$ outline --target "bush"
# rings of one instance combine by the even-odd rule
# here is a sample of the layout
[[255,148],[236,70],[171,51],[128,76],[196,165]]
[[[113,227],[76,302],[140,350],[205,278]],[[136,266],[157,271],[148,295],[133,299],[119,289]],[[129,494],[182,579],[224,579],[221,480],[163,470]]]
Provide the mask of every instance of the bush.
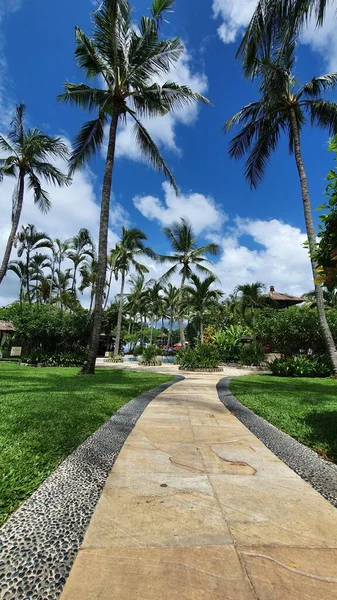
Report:
[[219,365],[219,356],[216,347],[211,344],[200,344],[193,348],[188,348],[177,353],[177,362],[182,370],[205,368],[217,368]]
[[239,358],[241,349],[243,344],[242,339],[248,332],[247,328],[240,325],[231,325],[225,329],[218,329],[212,336],[212,341],[216,346],[219,358],[223,361],[237,361]]
[[[282,355],[291,357],[302,352],[306,353],[311,349],[315,355],[322,355],[326,350],[324,339],[319,323],[316,309],[305,306],[303,307],[294,307],[284,310],[267,309],[259,312],[256,316],[254,323],[254,333],[261,343],[265,345],[270,346],[272,351],[280,352]],[[337,339],[337,310],[326,310],[326,316],[334,338]]]
[[49,354],[45,352],[41,351],[36,351],[26,355],[26,356],[21,359],[22,361],[32,365],[42,364],[44,366],[62,366],[66,367],[75,366],[82,366],[86,358],[86,354],[83,352],[69,353],[71,352],[64,352]]
[[275,359],[269,366],[273,375],[283,377],[329,377],[333,371],[326,361],[325,362],[303,356],[296,356],[292,358],[285,358]]
[[143,352],[143,348],[144,350],[143,346],[139,345],[137,345],[133,350],[133,354],[134,356],[138,356],[142,354]]
[[159,348],[155,345],[153,344],[143,348],[142,359],[141,357],[140,364],[141,364],[145,366],[159,366],[162,364],[160,359],[157,358],[157,357],[159,353]]
[[115,363],[122,362],[123,362],[123,357],[124,356],[120,355],[115,356],[113,352],[109,352],[109,356],[105,358],[105,362]]
[[244,365],[251,366],[261,366],[265,361],[265,354],[263,346],[260,342],[255,341],[251,343],[246,345],[241,348],[240,355],[240,363]]

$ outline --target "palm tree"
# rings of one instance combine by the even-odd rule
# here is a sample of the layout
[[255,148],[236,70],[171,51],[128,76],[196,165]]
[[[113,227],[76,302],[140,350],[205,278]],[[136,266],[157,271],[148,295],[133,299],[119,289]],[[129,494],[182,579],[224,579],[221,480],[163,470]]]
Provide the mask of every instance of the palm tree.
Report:
[[158,172],[162,172],[176,189],[175,181],[156,145],[141,121],[142,117],[157,117],[198,101],[206,103],[206,99],[185,86],[164,80],[185,49],[179,39],[160,40],[159,29],[164,13],[173,6],[175,0],[153,0],[150,17],[142,17],[138,26],[135,25],[129,0],[104,0],[93,16],[94,29],[92,37],[88,38],[81,29],[76,28],[76,49],[75,54],[79,67],[84,69],[88,79],[95,80],[93,85],[65,83],[65,93],[59,98],[96,113],[95,118],[84,125],[76,140],[70,163],[71,172],[83,166],[104,143],[104,130],[108,130],[106,159],[102,190],[98,256],[98,268],[93,325],[87,363],[83,369],[84,373],[94,373],[100,335],[106,272],[110,199],[115,153],[116,135],[120,121],[129,118],[134,124],[135,140],[144,156]]
[[154,257],[153,251],[149,248],[143,245],[143,241],[147,240],[145,233],[140,230],[135,228],[129,230],[123,227],[121,236],[119,241],[112,253],[113,257],[114,269],[116,280],[121,276],[121,283],[119,299],[119,308],[114,353],[118,356],[121,334],[121,330],[123,311],[125,279],[130,268],[134,268],[137,273],[148,273],[148,268],[136,259],[142,256]]
[[61,267],[64,260],[67,257],[68,251],[70,248],[70,240],[61,241],[58,237],[53,242],[51,249],[52,253],[52,264],[51,268],[50,289],[49,302],[51,302],[53,292],[56,267],[61,272]]
[[240,298],[240,302],[242,311],[243,318],[245,319],[247,310],[253,310],[257,308],[264,308],[267,304],[267,298],[263,294],[265,287],[264,283],[258,282],[250,284],[244,284],[236,286],[234,293]]
[[[180,301],[182,301],[183,288],[187,279],[191,279],[193,265],[199,274],[210,275],[211,271],[203,264],[210,261],[203,255],[207,253],[214,256],[218,255],[220,250],[218,245],[214,243],[210,243],[200,247],[197,246],[197,239],[191,224],[186,219],[181,218],[180,222],[173,223],[171,227],[167,227],[163,230],[165,235],[171,244],[173,252],[171,255],[158,257],[161,262],[168,262],[174,265],[162,276],[162,281],[167,281],[170,277],[178,272],[181,276],[180,295]],[[185,347],[185,339],[183,323],[183,317],[180,315],[178,320],[180,333],[180,339],[183,350]]]
[[73,301],[72,286],[72,280],[71,269],[67,269],[63,271],[57,268],[55,271],[55,287],[58,292],[55,302],[59,304],[62,311],[64,307],[69,307]]
[[11,271],[16,274],[20,281],[19,296],[20,305],[22,305],[26,292],[27,286],[27,269],[26,262],[19,260],[10,261],[7,271]]
[[32,283],[32,289],[31,298],[37,302],[44,301],[45,299],[46,285],[48,281],[50,292],[50,280],[46,278],[45,273],[46,267],[51,269],[52,263],[49,255],[40,253],[37,253],[31,257],[29,265],[29,279]]
[[[330,290],[326,289],[323,289],[324,304],[327,309],[337,309],[337,289]],[[311,308],[317,308],[317,304],[316,299],[315,290],[302,294],[302,298],[309,303]]]
[[86,262],[80,267],[81,282],[79,290],[82,294],[85,289],[90,288],[90,298],[89,313],[91,313],[93,305],[95,292],[95,287],[97,279],[97,262],[96,258],[93,258],[90,265]]
[[128,282],[130,287],[130,290],[127,296],[128,309],[129,313],[135,321],[137,319],[137,315],[139,315],[141,328],[142,328],[142,324],[144,301],[144,294],[146,290],[145,278],[143,273],[136,274],[132,274],[129,278]]
[[69,185],[71,180],[49,161],[56,158],[67,159],[68,151],[66,146],[59,137],[52,137],[36,129],[24,129],[24,120],[25,104],[20,104],[16,108],[7,138],[0,134],[0,149],[7,154],[5,158],[0,159],[0,183],[6,175],[17,179],[12,199],[12,223],[0,270],[0,285],[6,273],[21,215],[26,181],[29,189],[33,190],[34,202],[42,212],[47,212],[51,206],[50,198],[47,192],[42,188],[41,179],[58,186]]
[[15,244],[20,243],[17,254],[20,259],[24,253],[25,254],[26,270],[26,290],[28,302],[31,303],[30,284],[30,271],[31,257],[33,253],[42,248],[52,248],[52,242],[47,233],[38,231],[34,224],[28,224],[28,226],[23,226],[16,237]]
[[180,293],[178,287],[173,286],[170,282],[164,289],[163,300],[166,312],[166,316],[168,316],[169,320],[169,330],[167,342],[167,346],[170,347],[172,334],[173,324],[175,318],[178,312],[179,305],[180,299]]
[[266,52],[270,52],[272,48],[277,46],[280,52],[286,51],[287,46],[294,36],[298,35],[307,22],[310,17],[315,14],[317,27],[319,27],[323,25],[326,14],[326,10],[329,4],[328,0],[259,0],[247,29],[238,49],[237,56],[242,56],[245,74],[250,77],[254,77],[255,59],[259,56],[263,56]]
[[151,321],[151,325],[150,344],[152,344],[153,338],[153,330],[157,328],[158,320],[163,308],[162,286],[159,281],[151,280],[150,279],[148,287],[144,294],[144,299],[146,303],[147,307],[147,312],[150,317]]
[[306,114],[310,117],[311,123],[327,129],[333,134],[337,132],[337,104],[323,99],[320,95],[326,90],[333,89],[337,83],[337,72],[314,78],[304,85],[298,87],[292,71],[295,43],[288,45],[287,50],[273,57],[268,55],[262,59],[256,59],[255,71],[260,79],[260,99],[244,107],[225,124],[228,131],[236,124],[242,125],[241,131],[232,139],[229,150],[230,156],[237,159],[248,153],[246,165],[246,178],[254,189],[262,179],[268,161],[278,142],[282,131],[287,132],[289,136],[289,149],[294,155],[300,182],[306,228],[316,295],[318,315],[328,351],[330,355],[334,371],[337,375],[337,353],[335,343],[326,319],[322,286],[318,283],[317,264],[314,254],[316,239],[309,194],[307,177],[301,151],[301,131],[306,121]]
[[77,273],[79,268],[84,264],[89,265],[88,259],[94,257],[94,244],[88,229],[82,228],[77,235],[72,238],[69,245],[69,249],[67,253],[67,258],[73,262],[73,272],[72,291],[74,298],[76,298],[77,282]]
[[198,317],[200,324],[200,342],[204,344],[204,320],[206,312],[210,310],[223,294],[221,290],[212,287],[217,280],[217,277],[213,274],[208,275],[203,281],[196,274],[192,274],[190,278],[191,285],[186,285],[184,289],[184,296],[182,304],[193,314]]

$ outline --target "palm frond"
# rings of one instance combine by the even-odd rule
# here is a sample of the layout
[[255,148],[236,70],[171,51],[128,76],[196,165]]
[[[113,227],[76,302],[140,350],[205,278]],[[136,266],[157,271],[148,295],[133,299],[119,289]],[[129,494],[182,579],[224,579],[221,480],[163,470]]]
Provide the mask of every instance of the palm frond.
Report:
[[69,172],[71,176],[79,168],[83,167],[102,145],[104,138],[104,127],[107,122],[107,116],[101,112],[97,119],[92,120],[85,123],[75,140],[74,144],[74,148],[69,161]]
[[298,93],[299,98],[303,94],[310,97],[314,98],[318,96],[323,92],[335,88],[337,84],[337,73],[330,73],[318,77],[314,77],[311,81],[302,86]]
[[328,130],[331,135],[335,135],[337,132],[337,104],[335,103],[321,99],[317,100],[305,101],[304,104],[309,112],[312,124],[317,124],[318,126]]
[[157,172],[163,172],[166,178],[167,178],[174,189],[177,195],[179,194],[178,187],[170,170],[160,153],[158,148],[148,132],[137,117],[134,112],[127,108],[127,112],[131,115],[135,122],[134,129],[136,141],[142,153]]
[[28,172],[28,188],[33,190],[34,194],[34,202],[42,213],[47,213],[51,207],[51,203],[49,195],[42,187],[40,182],[38,178],[32,170]]

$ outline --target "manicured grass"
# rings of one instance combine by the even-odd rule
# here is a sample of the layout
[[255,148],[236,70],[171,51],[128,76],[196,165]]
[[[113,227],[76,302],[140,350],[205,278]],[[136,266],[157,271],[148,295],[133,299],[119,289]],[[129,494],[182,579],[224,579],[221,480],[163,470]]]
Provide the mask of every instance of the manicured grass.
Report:
[[230,387],[233,394],[238,400],[281,430],[306,445],[312,448],[337,463],[337,381],[329,379],[283,378],[265,375],[237,377],[231,381]]
[[17,363],[0,363],[0,524],[25,500],[58,465],[71,452],[106,421],[123,405],[139,394],[172,379],[172,377],[150,373],[135,373],[119,370],[98,370],[95,376],[77,376],[78,368],[44,368],[20,367]]

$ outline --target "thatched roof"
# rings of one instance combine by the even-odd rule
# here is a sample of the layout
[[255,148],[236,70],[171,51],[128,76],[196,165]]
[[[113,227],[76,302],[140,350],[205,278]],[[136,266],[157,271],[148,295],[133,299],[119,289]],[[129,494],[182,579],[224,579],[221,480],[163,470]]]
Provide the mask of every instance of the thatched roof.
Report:
[[9,332],[7,333],[14,332],[16,330],[14,326],[11,322],[7,321],[0,320],[0,331],[3,332]]
[[304,302],[304,298],[298,297],[283,293],[280,293],[275,290],[274,286],[271,286],[269,291],[266,295],[279,305],[282,306],[287,306],[299,304]]

